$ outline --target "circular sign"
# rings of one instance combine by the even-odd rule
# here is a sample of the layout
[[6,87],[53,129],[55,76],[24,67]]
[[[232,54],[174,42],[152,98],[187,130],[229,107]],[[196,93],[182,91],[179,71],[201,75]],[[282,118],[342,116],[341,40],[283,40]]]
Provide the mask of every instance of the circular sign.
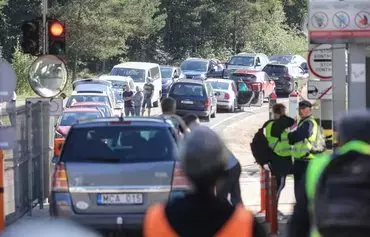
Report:
[[11,100],[15,91],[16,87],[16,82],[17,82],[16,78],[16,74],[11,65],[6,60],[2,59],[0,59],[0,102],[7,102]]
[[370,27],[370,13],[365,11],[362,11],[357,14],[356,14],[355,18],[355,22],[357,26],[358,27],[362,29]]
[[340,29],[344,29],[348,27],[350,22],[350,17],[346,12],[340,11],[338,12],[336,12],[333,17],[333,24],[336,28]]
[[322,29],[326,27],[327,27],[329,20],[328,16],[323,12],[315,12],[311,18],[311,23],[312,27],[313,27],[317,29]]
[[331,79],[332,77],[332,52],[331,45],[327,44],[323,44],[316,47],[311,50],[308,55],[308,66],[312,74],[317,77],[321,79]]
[[63,61],[54,55],[44,55],[35,60],[35,61],[31,66],[29,70],[29,83],[34,92],[38,95],[45,98],[50,98],[55,96],[61,93],[65,87],[67,82],[67,70],[65,65]]

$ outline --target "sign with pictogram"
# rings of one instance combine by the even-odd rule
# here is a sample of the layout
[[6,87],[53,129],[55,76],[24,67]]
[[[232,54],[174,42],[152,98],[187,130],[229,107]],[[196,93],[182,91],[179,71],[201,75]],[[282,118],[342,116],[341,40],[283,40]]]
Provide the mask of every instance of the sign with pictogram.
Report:
[[340,29],[344,29],[348,27],[350,22],[350,17],[347,13],[343,11],[338,11],[340,12],[336,12],[333,17],[333,24],[336,28]]
[[356,25],[361,29],[368,28],[370,28],[370,13],[365,11],[362,11],[357,14],[356,13],[355,21]]
[[327,15],[323,12],[316,12],[311,18],[311,23],[314,28],[319,29],[325,28],[328,24],[329,20]]
[[332,98],[332,82],[330,81],[317,81],[309,80],[308,82],[307,91],[308,99],[313,100],[322,99],[326,99],[331,100]]
[[310,0],[308,14],[309,12],[308,33],[311,44],[332,44],[355,43],[365,44],[370,43],[370,0],[348,0],[334,1]]
[[326,80],[330,80],[332,77],[332,52],[331,45],[325,44],[321,45],[319,45],[311,49],[308,55],[308,66],[311,73],[318,78]]

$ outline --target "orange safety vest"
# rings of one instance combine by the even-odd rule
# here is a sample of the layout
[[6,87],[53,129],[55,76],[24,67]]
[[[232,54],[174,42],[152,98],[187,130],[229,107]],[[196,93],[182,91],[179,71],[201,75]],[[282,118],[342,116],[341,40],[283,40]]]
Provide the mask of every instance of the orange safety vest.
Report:
[[54,141],[54,156],[59,157],[61,152],[62,146],[65,141],[65,139],[63,138],[55,138]]
[[[244,206],[238,205],[235,210],[232,216],[216,234],[215,237],[253,237],[253,215],[250,211],[246,210]],[[144,237],[177,237],[181,236],[175,232],[170,225],[165,214],[165,205],[161,204],[155,204],[149,208],[145,217],[144,222]]]

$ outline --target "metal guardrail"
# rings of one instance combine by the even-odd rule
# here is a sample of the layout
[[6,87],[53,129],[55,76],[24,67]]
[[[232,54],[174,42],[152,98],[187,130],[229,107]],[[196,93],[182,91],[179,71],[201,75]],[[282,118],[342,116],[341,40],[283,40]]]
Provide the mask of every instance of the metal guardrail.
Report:
[[5,109],[0,110],[0,120],[4,126],[16,126],[17,143],[13,150],[4,150],[4,195],[6,223],[8,225],[14,222],[27,213],[32,214],[32,208],[38,205],[43,209],[43,204],[48,195],[49,191],[51,159],[53,146],[52,127],[52,122],[49,115],[49,103],[27,104],[17,108],[9,103]]

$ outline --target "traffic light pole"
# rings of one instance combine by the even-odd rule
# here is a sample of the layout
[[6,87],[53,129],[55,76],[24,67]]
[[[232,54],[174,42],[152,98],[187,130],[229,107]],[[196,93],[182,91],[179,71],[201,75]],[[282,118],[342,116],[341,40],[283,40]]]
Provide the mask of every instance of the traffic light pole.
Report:
[[43,38],[43,55],[47,54],[48,52],[48,40],[47,21],[48,5],[48,1],[46,0],[42,0],[42,5],[43,25],[42,29],[43,34],[41,35],[43,35],[42,40]]

